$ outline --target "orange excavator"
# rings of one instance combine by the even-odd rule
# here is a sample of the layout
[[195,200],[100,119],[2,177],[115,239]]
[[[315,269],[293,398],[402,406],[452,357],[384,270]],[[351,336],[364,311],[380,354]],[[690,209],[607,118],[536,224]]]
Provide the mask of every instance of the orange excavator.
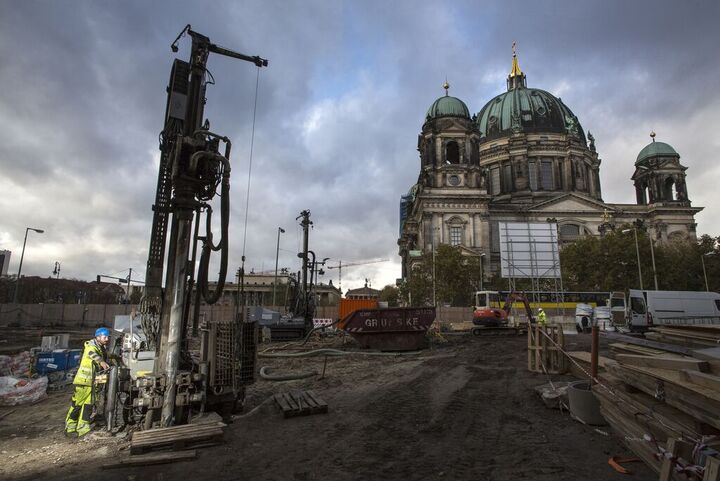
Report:
[[476,293],[476,306],[473,315],[473,324],[478,326],[493,327],[499,327],[507,325],[510,312],[514,302],[522,302],[526,312],[527,317],[530,323],[534,323],[535,319],[526,296],[518,292],[513,292],[509,293],[502,308],[492,307],[493,302],[497,307],[499,304],[499,294],[485,291]]

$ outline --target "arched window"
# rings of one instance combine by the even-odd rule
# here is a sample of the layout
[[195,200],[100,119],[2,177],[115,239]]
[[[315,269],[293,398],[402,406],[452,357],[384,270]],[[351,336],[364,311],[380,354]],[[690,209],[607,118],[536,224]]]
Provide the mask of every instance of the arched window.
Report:
[[581,232],[580,231],[580,226],[573,224],[564,224],[559,226],[559,235],[562,237],[579,237]]
[[674,180],[672,177],[668,177],[664,182],[663,195],[664,200],[668,201],[677,200],[677,194]]
[[460,163],[460,151],[458,143],[455,141],[449,141],[446,145],[446,162],[452,164],[456,164]]
[[453,246],[464,245],[464,227],[466,223],[462,218],[455,216],[446,222],[448,230],[449,238],[449,244]]

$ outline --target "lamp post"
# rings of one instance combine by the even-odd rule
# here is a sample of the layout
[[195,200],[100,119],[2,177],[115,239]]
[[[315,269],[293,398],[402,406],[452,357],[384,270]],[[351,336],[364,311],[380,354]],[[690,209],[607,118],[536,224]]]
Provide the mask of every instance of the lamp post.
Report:
[[432,239],[431,237],[432,245],[432,287],[433,307],[437,307],[436,296],[436,278],[435,245],[436,245],[435,238],[435,232],[440,232],[440,227],[434,227],[432,230]]
[[655,262],[653,241],[651,236],[649,236],[651,252],[652,267],[653,271],[654,282],[654,286],[656,291],[659,290],[658,287],[657,275],[656,270]]
[[707,257],[716,255],[715,254],[715,252],[709,252],[702,255],[701,254],[701,259],[702,265],[705,284],[706,288],[706,292],[709,292],[709,287],[707,278],[706,269],[704,258]]
[[433,303],[433,307],[437,307],[436,304],[436,294],[435,261],[435,247],[433,242],[432,251],[432,287]]
[[479,257],[480,261],[480,291],[483,291],[483,278],[484,276],[483,261],[486,254],[485,253],[481,253]]
[[278,277],[278,266],[279,246],[280,234],[286,232],[282,227],[278,227],[277,239],[276,256],[275,273],[273,287],[273,307],[275,307],[276,299],[276,289]]
[[640,290],[643,290],[642,272],[641,269],[639,249],[637,234],[637,229],[634,227],[630,229],[625,229],[620,232],[624,233],[628,233],[631,229],[634,233],[634,235],[636,250],[638,266],[639,278]]
[[44,233],[45,230],[28,227],[26,229],[24,240],[18,272],[16,285],[15,288],[13,300],[13,303],[16,304],[18,300],[18,295],[20,280],[22,265],[24,257],[24,253],[27,241],[28,231],[32,230],[33,231],[40,234]]

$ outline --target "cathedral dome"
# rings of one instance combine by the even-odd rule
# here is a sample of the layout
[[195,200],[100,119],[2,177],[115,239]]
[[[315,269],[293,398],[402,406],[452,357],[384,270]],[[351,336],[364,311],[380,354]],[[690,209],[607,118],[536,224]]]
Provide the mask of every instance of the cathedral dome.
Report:
[[558,98],[546,91],[527,87],[525,74],[520,70],[516,55],[513,54],[512,69],[507,81],[508,90],[492,99],[483,107],[477,115],[476,121],[481,135],[481,143],[495,138],[507,136],[514,132],[537,133],[557,133],[574,135],[586,144],[585,135],[577,118],[567,106]]
[[428,120],[446,116],[459,117],[470,119],[469,109],[463,101],[457,98],[448,95],[449,84],[446,81],[443,87],[446,91],[445,95],[435,100],[426,113],[426,118]]
[[582,128],[577,118],[567,106],[558,98],[543,90],[523,87],[517,87],[497,96],[488,102],[480,111],[477,116],[477,124],[482,136],[481,142],[507,135],[514,131],[530,133],[530,132],[567,133],[577,135],[582,142],[586,142]]
[[653,141],[642,149],[638,155],[635,165],[641,164],[644,161],[652,157],[661,156],[670,156],[679,158],[679,155],[673,147],[666,143],[662,142],[656,142],[654,139],[654,133],[650,135],[653,137]]

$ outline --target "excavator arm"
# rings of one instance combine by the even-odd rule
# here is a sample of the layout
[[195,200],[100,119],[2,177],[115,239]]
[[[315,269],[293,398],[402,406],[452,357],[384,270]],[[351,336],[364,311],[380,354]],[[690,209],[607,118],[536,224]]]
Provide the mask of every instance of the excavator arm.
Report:
[[522,302],[526,312],[527,317],[530,323],[536,322],[527,298],[523,293],[513,291],[507,296],[503,309],[507,315],[509,315],[512,307],[513,303],[517,301]]

